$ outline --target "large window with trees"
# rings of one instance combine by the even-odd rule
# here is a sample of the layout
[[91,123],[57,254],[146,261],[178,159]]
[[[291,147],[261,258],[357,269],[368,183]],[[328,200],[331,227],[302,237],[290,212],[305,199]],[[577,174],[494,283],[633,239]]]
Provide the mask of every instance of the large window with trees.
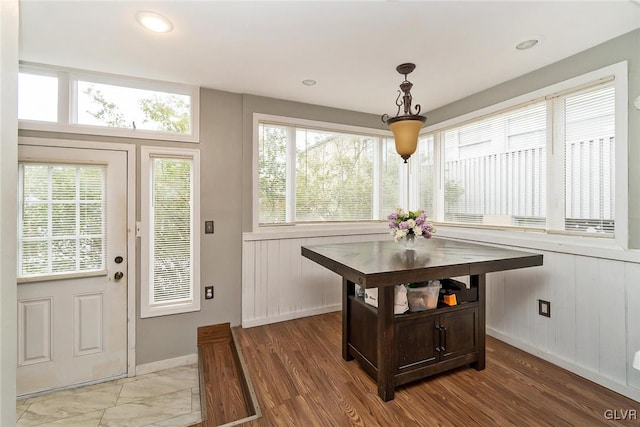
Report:
[[258,121],[258,168],[257,172],[258,194],[258,215],[260,224],[366,221],[379,220],[399,206],[401,195],[398,190],[400,178],[400,159],[395,152],[394,143],[385,133],[372,130],[364,132],[352,128],[345,130],[336,125],[332,130],[329,125],[317,123],[285,124],[277,119],[265,117]]
[[199,227],[200,220],[199,193],[199,151],[152,147],[142,147],[141,171],[142,197],[142,223],[141,232],[142,253],[141,318],[194,311],[200,310],[200,284]]
[[199,93],[197,87],[109,75],[37,65],[21,64],[19,76],[19,115],[20,127],[26,129],[45,130],[182,141],[197,142],[198,138]]

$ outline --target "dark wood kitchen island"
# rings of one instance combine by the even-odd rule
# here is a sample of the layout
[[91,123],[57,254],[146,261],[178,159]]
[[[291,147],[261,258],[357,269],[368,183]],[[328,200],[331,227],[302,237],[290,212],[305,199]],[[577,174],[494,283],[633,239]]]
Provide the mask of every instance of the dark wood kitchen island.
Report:
[[[382,241],[303,246],[301,250],[302,255],[342,276],[342,355],[345,360],[356,359],[367,373],[378,382],[378,395],[385,401],[393,400],[396,386],[458,367],[470,364],[478,370],[485,369],[485,288],[486,273],[543,265],[543,256],[538,254],[438,238],[426,239],[418,238],[415,251],[406,251],[403,246],[391,241]],[[441,305],[431,310],[394,315],[394,285],[469,275],[470,287],[477,289],[477,300],[450,307]],[[355,283],[364,288],[378,288],[378,308],[365,304],[363,298],[355,296]]]

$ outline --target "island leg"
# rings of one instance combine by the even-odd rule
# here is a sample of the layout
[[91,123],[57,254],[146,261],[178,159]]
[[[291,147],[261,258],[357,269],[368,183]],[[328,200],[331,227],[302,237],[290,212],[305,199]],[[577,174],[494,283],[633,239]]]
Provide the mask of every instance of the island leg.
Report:
[[348,343],[350,335],[350,312],[349,295],[355,295],[355,284],[345,278],[342,279],[343,284],[342,301],[342,356],[345,361],[349,361],[353,359],[349,352]]
[[485,360],[486,354],[485,350],[486,318],[486,274],[470,275],[470,287],[477,287],[478,291],[478,361],[472,364],[475,369],[480,371],[485,369]]
[[378,376],[377,380],[378,386],[378,394],[383,401],[389,401],[394,399],[395,386],[394,375],[395,348],[394,343],[394,286],[378,287],[378,305],[377,328],[377,362]]

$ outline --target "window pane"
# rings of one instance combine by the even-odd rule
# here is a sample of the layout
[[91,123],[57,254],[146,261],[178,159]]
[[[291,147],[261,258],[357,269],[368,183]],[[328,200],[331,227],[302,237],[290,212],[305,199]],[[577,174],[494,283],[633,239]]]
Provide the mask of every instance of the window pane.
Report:
[[193,285],[192,242],[193,238],[192,211],[193,198],[192,175],[193,161],[189,159],[153,158],[153,194],[152,220],[153,244],[151,258],[153,262],[153,276],[150,305],[173,303],[191,300],[193,296],[192,289]]
[[614,170],[615,122],[614,89],[612,86],[593,90],[564,98],[565,124],[565,229],[569,231],[581,231],[607,233],[614,233]]
[[373,218],[373,168],[374,138],[370,137],[306,129],[296,129],[296,207],[295,216],[297,221],[328,221],[369,220]]
[[280,126],[264,124],[260,124],[259,129],[258,178],[259,223],[273,224],[286,222],[286,187],[287,143],[287,128]]
[[137,129],[184,134],[189,134],[191,130],[191,97],[186,95],[96,83],[85,81],[77,81],[77,123],[84,125],[102,126],[120,128]]
[[58,78],[53,76],[48,76],[24,73],[19,73],[18,80],[18,118],[21,120],[30,120],[52,122],[57,122],[58,92]]
[[[103,270],[105,263],[104,239],[105,235],[105,169],[101,166],[91,166],[40,164],[22,163],[20,167],[20,205],[18,238],[19,236],[18,277],[29,277],[53,274]],[[81,200],[83,191],[92,195],[92,202],[86,202]]]
[[434,154],[434,140],[433,136],[420,138],[416,158],[418,162],[417,170],[418,176],[418,198],[416,206],[411,208],[411,210],[423,209],[428,217],[433,218],[435,213],[434,198],[435,161]]
[[546,123],[546,107],[543,102],[518,110],[478,121],[444,132],[444,207],[445,221],[505,226],[523,226],[544,228],[546,221],[546,152],[545,145]]

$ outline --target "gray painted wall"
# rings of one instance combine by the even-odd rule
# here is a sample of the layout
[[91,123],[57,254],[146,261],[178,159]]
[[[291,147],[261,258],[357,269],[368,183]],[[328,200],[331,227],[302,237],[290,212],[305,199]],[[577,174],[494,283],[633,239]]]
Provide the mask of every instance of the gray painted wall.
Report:
[[[201,221],[214,220],[215,234],[201,234],[201,310],[197,312],[142,319],[138,319],[137,327],[136,364],[141,364],[196,353],[197,327],[227,322],[237,326],[240,322],[241,278],[241,205],[242,179],[241,167],[242,155],[242,95],[202,88],[200,95],[201,118],[200,123],[201,188]],[[215,295],[213,300],[205,300],[203,287],[208,285],[215,285]],[[136,279],[139,296],[140,277]],[[141,209],[138,200],[137,213]],[[203,224],[200,232],[205,233]]]
[[432,125],[533,91],[622,61],[627,60],[629,73],[629,133],[628,137],[629,147],[629,244],[630,248],[640,249],[640,184],[640,170],[637,166],[640,162],[640,111],[634,108],[633,100],[640,95],[640,30],[636,30],[553,64],[481,92],[426,113],[428,119],[427,124]]

